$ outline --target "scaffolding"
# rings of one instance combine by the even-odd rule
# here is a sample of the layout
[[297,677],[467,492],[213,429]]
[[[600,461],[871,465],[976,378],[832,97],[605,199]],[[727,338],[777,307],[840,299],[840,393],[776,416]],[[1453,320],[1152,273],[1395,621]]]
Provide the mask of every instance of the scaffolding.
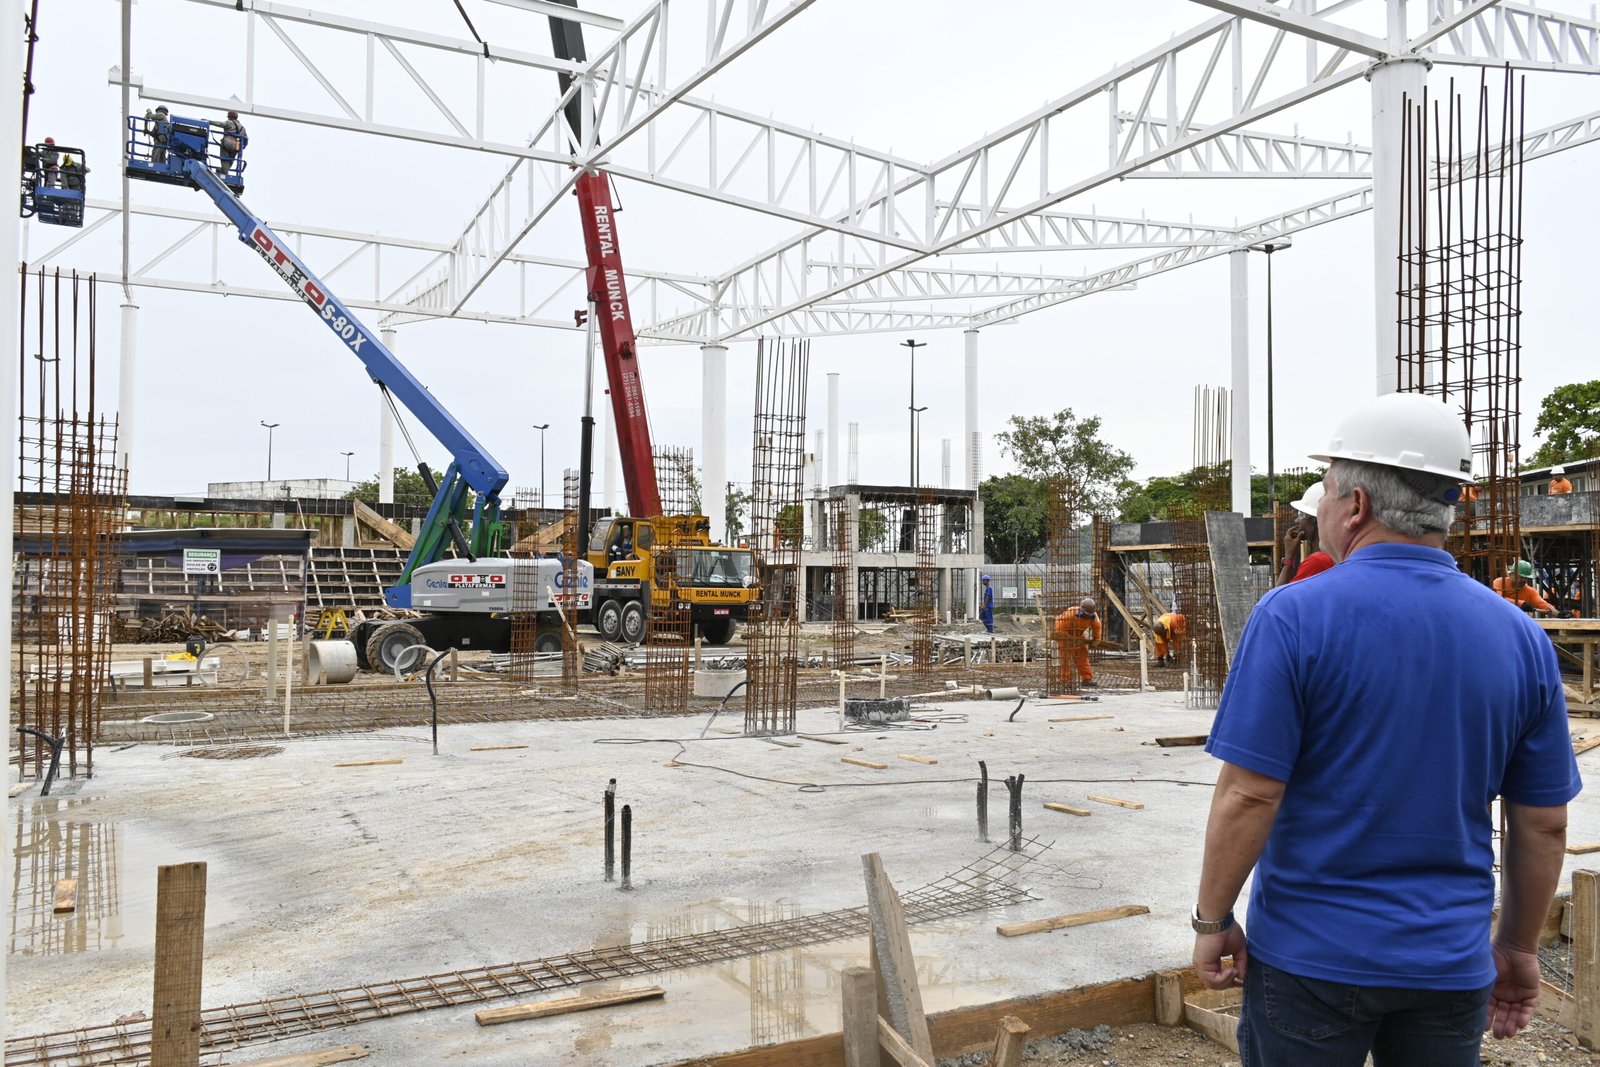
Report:
[[802,475],[806,452],[805,429],[809,352],[808,341],[758,341],[750,512],[752,544],[757,556],[762,596],[751,608],[746,628],[747,672],[745,733],[764,735],[794,733],[795,726],[798,644],[797,598],[800,592],[798,567],[804,530]]
[[[18,461],[14,529],[13,637],[18,679],[14,702],[14,726],[59,738],[63,774],[91,776],[102,694],[108,684],[113,609],[122,565],[121,538],[124,523],[126,470],[116,464],[117,422],[96,404],[96,277],[24,271],[22,276]],[[23,773],[42,778],[50,766],[50,746],[26,732],[19,735],[19,758]]]
[[835,666],[843,670],[854,662],[857,621],[857,602],[854,577],[854,556],[857,539],[855,515],[843,497],[829,500],[828,523],[833,549],[830,576],[830,589],[832,596],[832,658]]
[[910,641],[911,667],[913,671],[926,672],[935,668],[934,633],[938,619],[938,589],[939,573],[936,559],[939,541],[939,517],[936,499],[926,491],[917,494],[914,535],[915,550],[914,600],[910,619],[911,637]]
[[1185,704],[1192,708],[1216,708],[1227,674],[1227,655],[1218,606],[1205,513],[1227,510],[1230,502],[1229,415],[1232,401],[1226,389],[1201,385],[1195,389],[1193,443],[1194,447],[1193,500],[1174,515],[1172,568],[1174,610],[1184,615],[1187,623],[1188,679]]
[[[680,569],[687,570],[685,531],[681,523],[667,521],[654,524],[655,542],[651,549],[654,575],[649,594],[649,607],[643,652],[644,705],[651,714],[673,714],[687,709],[691,683],[691,650],[692,628],[690,606],[680,591]],[[655,451],[658,484],[665,515],[693,515],[697,509],[692,454],[687,448],[668,448]]]
[[1506,72],[1496,115],[1486,72],[1481,76],[1475,113],[1470,116],[1452,81],[1446,100],[1408,100],[1403,127],[1403,202],[1399,241],[1397,389],[1437,397],[1461,413],[1472,442],[1474,483],[1466,489],[1449,544],[1462,568],[1485,582],[1508,571],[1520,556],[1520,315],[1524,80]]

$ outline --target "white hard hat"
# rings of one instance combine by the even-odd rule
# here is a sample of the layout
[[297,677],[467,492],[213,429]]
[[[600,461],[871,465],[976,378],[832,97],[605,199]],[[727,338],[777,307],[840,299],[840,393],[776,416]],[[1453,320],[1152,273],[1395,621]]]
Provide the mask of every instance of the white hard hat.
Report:
[[1551,475],[1564,475],[1564,465],[1556,465],[1551,468]]
[[1407,479],[1419,492],[1444,501],[1454,500],[1459,495],[1455,487],[1471,476],[1471,443],[1463,421],[1453,410],[1440,401],[1416,393],[1392,393],[1374,398],[1344,417],[1335,428],[1326,453],[1310,457],[1321,462],[1344,459],[1392,467],[1433,477],[1425,480]]
[[1291,503],[1291,507],[1305,515],[1316,517],[1318,506],[1325,492],[1322,481],[1318,481],[1305,490],[1304,495]]

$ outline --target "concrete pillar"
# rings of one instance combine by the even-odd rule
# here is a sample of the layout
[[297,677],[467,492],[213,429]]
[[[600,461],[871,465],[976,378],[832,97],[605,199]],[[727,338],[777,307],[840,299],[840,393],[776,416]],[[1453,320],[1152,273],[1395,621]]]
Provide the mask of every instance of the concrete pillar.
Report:
[[947,489],[951,487],[951,475],[952,443],[949,438],[942,438],[941,443],[941,488]]
[[977,489],[982,477],[982,442],[978,424],[978,384],[977,357],[978,329],[964,330],[965,382],[964,404],[965,416],[964,426],[965,440],[965,489]]
[[859,482],[859,424],[851,421],[848,425],[848,432],[847,483],[853,485]]
[[[389,397],[380,389],[380,411],[378,461],[379,502],[389,504],[394,503],[394,486],[393,481],[395,416]],[[397,333],[392,327],[380,330],[380,341],[392,352],[396,351]]]
[[827,376],[827,421],[826,440],[827,444],[826,487],[831,488],[839,483],[839,395],[840,373],[831,371]]
[[1248,289],[1248,249],[1240,248],[1229,253],[1230,283],[1231,390],[1232,405],[1230,450],[1232,458],[1231,509],[1249,518],[1251,512],[1251,477],[1249,389],[1250,379]]
[[[1391,56],[1373,67],[1369,74],[1372,113],[1375,334],[1375,389],[1377,396],[1395,391],[1398,350],[1398,254],[1402,246],[1401,209],[1406,193],[1400,177],[1404,152],[1403,125],[1407,96],[1419,103],[1426,83],[1427,62],[1416,56],[1403,56],[1406,47],[1405,0],[1388,0],[1388,39]],[[1409,249],[1415,244],[1413,229],[1402,244]]]
[[129,458],[132,450],[135,421],[137,366],[137,344],[138,306],[130,301],[121,305],[121,320],[117,430],[117,464],[126,471],[130,470]]
[[723,345],[704,345],[702,349],[702,438],[703,504],[710,523],[711,538],[715,541],[725,540],[726,528],[725,518],[727,473],[726,460],[726,373],[727,347]]
[[952,568],[945,566],[938,568],[938,584],[936,612],[939,619],[943,620],[946,612],[950,611],[953,602],[952,593]]

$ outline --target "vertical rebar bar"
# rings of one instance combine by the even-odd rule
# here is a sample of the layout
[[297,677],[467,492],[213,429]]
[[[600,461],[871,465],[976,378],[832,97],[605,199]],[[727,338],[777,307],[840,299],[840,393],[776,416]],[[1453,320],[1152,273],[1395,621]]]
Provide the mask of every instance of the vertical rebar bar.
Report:
[[978,764],[980,769],[980,779],[977,786],[976,806],[979,838],[980,842],[988,842],[988,797],[989,781],[986,762],[979,760]]
[[1020,773],[1014,776],[1008,776],[1006,782],[1009,794],[1009,847],[1012,852],[1022,851],[1022,789],[1025,775]]
[[625,804],[622,809],[621,824],[621,888],[625,890],[631,890],[632,813],[631,806]]
[[609,882],[614,881],[615,849],[615,808],[616,778],[608,780],[603,799],[604,823],[604,881]]

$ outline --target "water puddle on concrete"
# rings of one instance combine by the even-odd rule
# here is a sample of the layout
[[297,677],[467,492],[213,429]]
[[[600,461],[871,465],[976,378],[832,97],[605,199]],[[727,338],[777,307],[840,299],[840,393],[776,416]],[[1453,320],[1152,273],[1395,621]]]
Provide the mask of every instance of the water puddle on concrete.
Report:
[[[869,965],[867,939],[854,938],[806,947],[776,950],[757,956],[652,975],[646,981],[666,988],[668,1000],[691,1001],[697,1026],[712,1025],[727,1032],[730,1047],[768,1044],[839,1030],[841,977],[844,968]],[[1004,981],[1004,976],[958,946],[968,944],[976,927],[994,925],[994,912],[915,925],[912,936],[924,1009],[929,1013],[1000,996],[985,991],[986,984]],[[795,905],[721,898],[692,906],[670,920],[635,924],[629,935],[636,940],[678,936],[799,917],[807,911]],[[611,1045],[607,1027],[586,1027],[575,1036],[575,1051],[592,1054]]]
[[[191,858],[142,833],[137,824],[111,823],[92,818],[95,797],[89,796],[43,797],[17,803],[13,825],[14,872],[11,933],[6,949],[12,956],[31,957],[154,946],[157,866]],[[77,879],[72,912],[54,913],[57,882],[69,878]],[[215,892],[207,901],[207,926],[217,923],[222,908]]]

